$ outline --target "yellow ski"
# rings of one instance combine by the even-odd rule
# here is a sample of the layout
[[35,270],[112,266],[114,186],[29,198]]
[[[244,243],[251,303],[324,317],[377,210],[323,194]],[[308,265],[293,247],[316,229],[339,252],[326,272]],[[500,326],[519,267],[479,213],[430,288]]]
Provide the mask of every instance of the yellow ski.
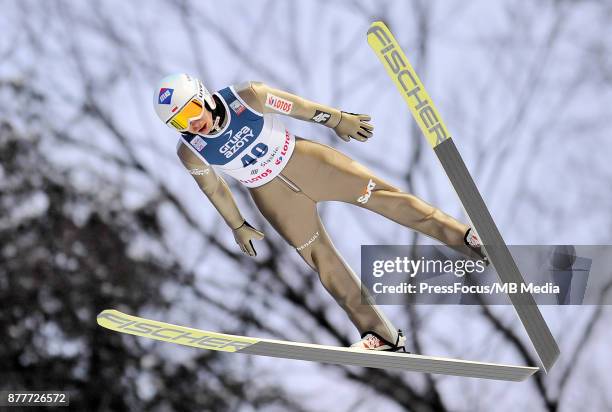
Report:
[[260,339],[206,331],[128,315],[116,310],[105,310],[96,317],[99,325],[115,331],[171,343],[189,346],[202,349],[319,362],[376,368],[393,369],[478,378],[512,381],[522,381],[536,372],[539,368],[529,367],[468,361],[457,359],[425,356],[403,353],[360,350],[349,348],[265,339]]
[[[378,21],[371,24],[367,34],[368,43],[380,60],[405,101],[428,142],[432,146],[475,229],[481,240],[491,263],[496,270],[500,279],[504,283],[525,284],[524,280],[500,233],[491,216],[489,211],[448,131],[424,86],[391,32],[383,22]],[[511,301],[534,346],[543,368],[546,372],[552,367],[559,355],[559,349],[532,295],[527,292],[509,294]]]

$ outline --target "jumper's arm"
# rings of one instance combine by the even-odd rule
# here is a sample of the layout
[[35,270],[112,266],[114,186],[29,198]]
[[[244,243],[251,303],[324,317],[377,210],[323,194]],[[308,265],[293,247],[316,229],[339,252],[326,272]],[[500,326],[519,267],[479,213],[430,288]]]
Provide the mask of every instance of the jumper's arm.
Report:
[[313,122],[332,128],[343,140],[348,141],[352,138],[363,142],[372,136],[373,126],[369,123],[370,117],[366,115],[344,112],[330,106],[308,100],[295,94],[271,87],[261,82],[252,82],[242,83],[238,88],[239,94],[244,97],[246,102],[255,109],[263,113],[283,114],[300,120]]
[[235,229],[241,226],[245,220],[242,216],[236,204],[232,194],[227,184],[223,178],[216,173],[212,167],[201,160],[184,144],[180,143],[177,149],[177,154],[182,163],[192,176],[200,188],[220,214],[231,229]]
[[192,176],[198,185],[228,225],[233,231],[236,242],[240,247],[242,251],[252,256],[257,255],[250,240],[255,239],[261,240],[263,237],[263,233],[255,229],[246,222],[240,212],[232,194],[225,180],[215,172],[213,168],[197,157],[185,144],[179,143],[177,150],[178,156],[185,167]]

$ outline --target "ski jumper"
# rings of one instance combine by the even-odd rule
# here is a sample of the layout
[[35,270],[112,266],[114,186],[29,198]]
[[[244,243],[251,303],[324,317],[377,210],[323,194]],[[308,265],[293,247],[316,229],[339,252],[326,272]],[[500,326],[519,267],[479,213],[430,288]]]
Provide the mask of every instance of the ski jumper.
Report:
[[186,133],[182,133],[182,141],[205,163],[216,166],[220,170],[236,179],[249,188],[257,187],[263,185],[276,177],[285,166],[293,151],[295,144],[295,138],[288,131],[280,120],[272,114],[263,114],[250,107],[236,92],[233,87],[227,87],[215,93],[225,108],[226,118],[225,125],[218,133],[203,136]]
[[232,87],[223,89],[216,94],[222,100],[228,115],[221,131],[211,137],[183,134],[177,150],[180,159],[202,188],[206,192],[199,178],[211,172],[209,164],[236,178],[248,187],[250,194],[261,213],[282,237],[292,246],[311,268],[317,272],[324,287],[344,310],[362,335],[371,330],[390,342],[397,340],[397,329],[377,306],[369,302],[371,298],[362,292],[360,280],[337,251],[327,233],[317,211],[317,203],[325,201],[341,201],[370,210],[404,226],[418,231],[467,253],[463,240],[467,226],[413,195],[405,193],[374,175],[370,170],[338,151],[328,146],[294,136],[271,114],[262,114],[258,109],[262,108],[261,100],[250,87],[237,91]]

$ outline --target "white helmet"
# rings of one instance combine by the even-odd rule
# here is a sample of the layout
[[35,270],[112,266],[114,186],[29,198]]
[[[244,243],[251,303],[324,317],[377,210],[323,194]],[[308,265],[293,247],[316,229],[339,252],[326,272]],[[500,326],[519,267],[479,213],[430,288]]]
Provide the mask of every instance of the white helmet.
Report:
[[154,105],[157,116],[167,125],[181,131],[186,130],[191,119],[200,117],[203,113],[204,102],[213,110],[217,107],[213,97],[201,81],[187,74],[180,73],[168,76],[162,79],[159,83],[154,94]]

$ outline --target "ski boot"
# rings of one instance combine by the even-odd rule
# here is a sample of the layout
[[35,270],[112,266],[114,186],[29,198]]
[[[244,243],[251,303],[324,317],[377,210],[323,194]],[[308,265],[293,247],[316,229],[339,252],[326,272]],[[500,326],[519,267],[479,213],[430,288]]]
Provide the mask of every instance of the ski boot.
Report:
[[406,338],[404,336],[401,330],[398,330],[398,336],[395,344],[392,343],[384,339],[375,332],[369,331],[363,333],[361,340],[351,345],[350,348],[354,349],[396,352],[401,351],[406,352],[405,347]]
[[490,264],[489,259],[485,251],[481,241],[476,232],[470,227],[466,232],[464,237],[464,241],[467,246],[479,256],[482,261],[483,261],[487,267]]

